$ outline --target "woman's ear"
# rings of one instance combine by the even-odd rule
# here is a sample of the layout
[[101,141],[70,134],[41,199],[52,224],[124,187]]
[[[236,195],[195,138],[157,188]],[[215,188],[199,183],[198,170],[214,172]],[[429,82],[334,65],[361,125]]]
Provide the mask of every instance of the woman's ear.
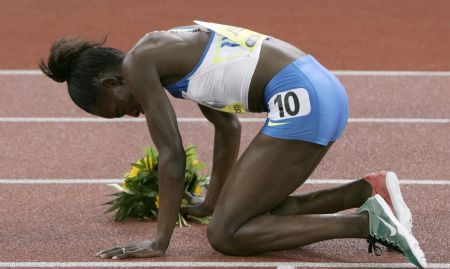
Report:
[[105,88],[113,88],[118,86],[121,85],[122,81],[120,78],[112,76],[108,76],[108,77],[101,78],[100,81],[101,85]]

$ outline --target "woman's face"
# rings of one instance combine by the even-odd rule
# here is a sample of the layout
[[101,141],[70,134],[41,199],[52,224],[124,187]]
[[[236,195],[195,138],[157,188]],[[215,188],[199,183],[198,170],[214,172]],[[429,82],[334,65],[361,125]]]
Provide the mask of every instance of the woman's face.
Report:
[[138,117],[143,111],[140,105],[131,93],[124,81],[114,78],[106,78],[111,80],[109,81],[102,81],[102,94],[98,99],[96,104],[91,108],[92,114],[97,115],[101,117],[108,118],[118,118],[122,117],[126,115],[134,117]]

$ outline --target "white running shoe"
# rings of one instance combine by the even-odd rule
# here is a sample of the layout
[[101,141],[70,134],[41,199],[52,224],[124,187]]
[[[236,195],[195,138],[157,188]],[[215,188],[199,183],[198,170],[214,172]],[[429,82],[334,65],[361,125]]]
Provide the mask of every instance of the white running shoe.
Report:
[[368,199],[358,210],[357,213],[367,212],[369,217],[369,236],[368,240],[369,246],[369,253],[375,252],[376,256],[380,256],[382,252],[381,248],[377,247],[374,243],[379,243],[404,255],[408,260],[419,268],[424,268],[428,266],[423,252],[420,248],[416,239],[396,218],[390,208],[390,207],[380,195],[376,194]]

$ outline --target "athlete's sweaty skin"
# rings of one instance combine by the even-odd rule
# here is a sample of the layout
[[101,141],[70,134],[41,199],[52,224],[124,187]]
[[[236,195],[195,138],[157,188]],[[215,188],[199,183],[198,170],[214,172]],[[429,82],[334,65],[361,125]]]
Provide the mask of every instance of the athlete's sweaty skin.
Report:
[[[235,115],[200,106],[200,110],[215,127],[213,163],[210,185],[204,202],[197,206],[183,209],[184,213],[199,216],[213,214],[211,222],[208,226],[208,239],[215,249],[228,255],[247,255],[296,247],[327,239],[342,238],[368,238],[368,216],[363,214],[330,214],[346,209],[360,206],[372,193],[371,185],[362,180],[334,189],[298,196],[289,196],[309,177],[331,146],[324,146],[307,142],[277,139],[258,133],[238,161],[239,144],[241,131],[239,121]],[[136,116],[144,112],[152,139],[160,154],[159,173],[160,204],[157,233],[153,239],[107,249],[97,254],[103,258],[155,257],[163,255],[169,245],[179,210],[184,184],[185,156],[175,114],[163,87],[179,81],[194,68],[206,47],[210,34],[204,31],[180,33],[160,31],[151,33],[142,38],[126,56],[120,68],[112,68],[99,79],[100,87],[109,94],[92,108],[92,113],[103,117]],[[306,54],[289,44],[272,37],[263,42],[260,58],[250,84],[249,107],[251,112],[260,112],[266,110],[263,100],[263,92],[268,81],[287,65]]]

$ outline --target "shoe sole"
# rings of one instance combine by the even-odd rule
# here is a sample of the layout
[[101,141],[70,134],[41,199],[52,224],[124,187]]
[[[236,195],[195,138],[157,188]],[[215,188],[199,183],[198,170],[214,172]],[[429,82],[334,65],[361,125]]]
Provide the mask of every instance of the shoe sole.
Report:
[[412,216],[410,210],[406,204],[401,193],[398,178],[394,172],[386,172],[386,184],[389,195],[394,209],[397,217],[400,223],[410,232],[412,228]]
[[[419,246],[417,239],[399,222],[390,208],[390,207],[381,196],[377,194],[374,197],[383,209],[384,213],[388,216],[390,221],[393,222],[397,229],[397,233],[405,239],[410,252],[413,256],[417,263],[412,263],[423,268],[427,268],[427,263],[423,252]],[[408,259],[412,262],[410,258],[404,254]],[[404,251],[408,251],[407,249]]]

